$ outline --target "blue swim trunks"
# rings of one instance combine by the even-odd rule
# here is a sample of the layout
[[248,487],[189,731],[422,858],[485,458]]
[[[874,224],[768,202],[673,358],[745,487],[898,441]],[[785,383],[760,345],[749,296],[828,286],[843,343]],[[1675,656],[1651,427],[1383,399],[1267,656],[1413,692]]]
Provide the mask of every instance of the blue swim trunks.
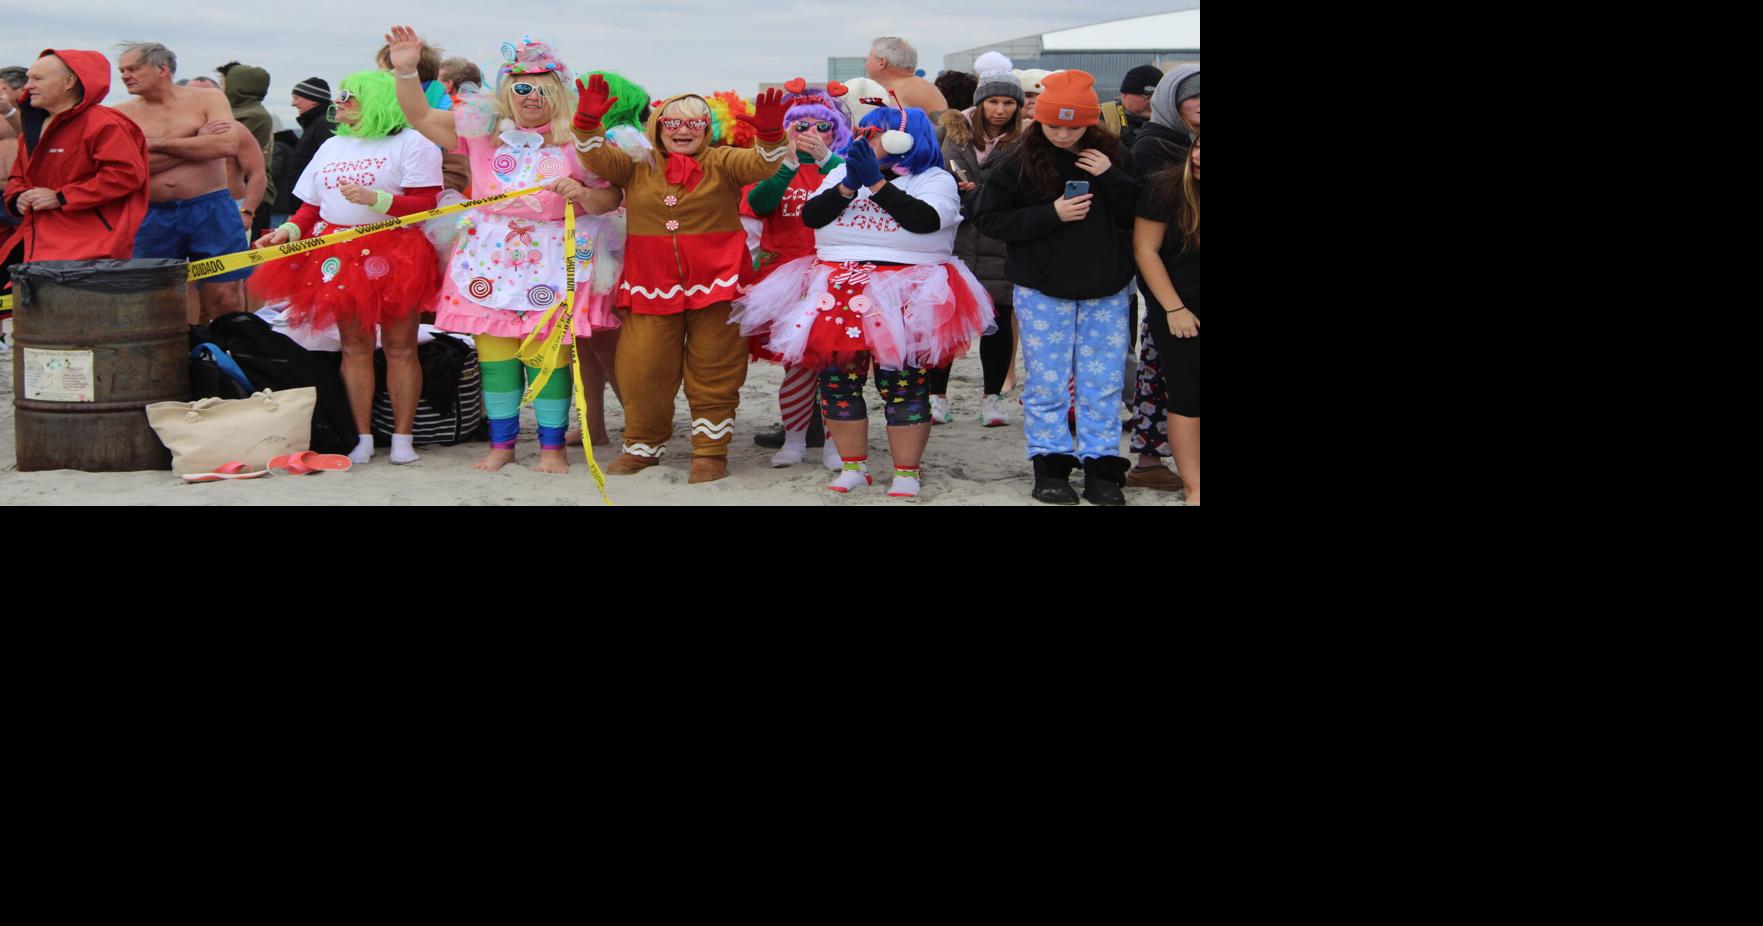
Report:
[[[137,234],[134,245],[134,257],[199,260],[248,250],[250,245],[238,208],[226,188],[186,200],[149,203],[148,213]],[[201,280],[201,284],[248,279],[254,268],[246,267],[239,270]]]

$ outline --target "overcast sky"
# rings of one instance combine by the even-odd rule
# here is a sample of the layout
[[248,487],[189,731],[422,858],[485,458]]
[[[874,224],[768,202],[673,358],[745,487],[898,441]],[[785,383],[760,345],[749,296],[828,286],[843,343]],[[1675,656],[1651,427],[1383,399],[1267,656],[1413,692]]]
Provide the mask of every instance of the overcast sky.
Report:
[[[860,5],[795,0],[741,4],[703,0],[652,0],[646,3],[488,3],[457,0],[299,0],[260,4],[177,0],[77,0],[55,10],[51,4],[13,4],[0,31],[0,65],[27,65],[47,46],[99,50],[116,63],[115,43],[129,38],[163,42],[179,56],[178,78],[212,75],[212,68],[232,59],[266,68],[273,78],[266,105],[288,122],[294,115],[288,99],[294,83],[311,75],[331,81],[373,64],[372,58],[391,24],[410,24],[449,56],[464,56],[483,65],[499,60],[499,45],[526,32],[553,42],[566,63],[575,70],[609,69],[625,74],[655,96],[733,89],[750,98],[760,83],[799,77],[824,81],[828,56],[863,56],[876,35],[900,35],[918,47],[921,67],[934,78],[946,53],[1052,30],[1194,6],[1187,0],[1116,0],[1104,6],[1052,0],[898,0]],[[487,12],[499,8],[519,11],[506,25],[497,25]],[[113,70],[111,105],[128,98]]]

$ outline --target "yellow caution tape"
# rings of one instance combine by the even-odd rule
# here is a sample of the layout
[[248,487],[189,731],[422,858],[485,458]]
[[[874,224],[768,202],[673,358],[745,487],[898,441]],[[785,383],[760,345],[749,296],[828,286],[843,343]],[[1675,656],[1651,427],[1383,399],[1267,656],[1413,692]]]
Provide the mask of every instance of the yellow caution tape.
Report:
[[[301,254],[320,248],[395,229],[490,204],[542,192],[543,187],[530,187],[454,204],[354,228],[319,237],[189,262],[187,280],[195,281]],[[14,296],[0,297],[0,311],[12,309]]]
[[[536,365],[538,369],[522,399],[522,405],[531,404],[553,374],[559,363],[564,338],[572,332],[577,260],[575,211],[573,203],[566,200],[563,249],[565,264],[565,290],[562,300],[547,310],[517,350],[517,357],[523,364]],[[581,372],[581,344],[576,344],[572,373],[584,448],[589,469],[605,505],[613,505],[605,490],[605,476],[595,460],[586,411],[587,402]],[[542,343],[534,343],[549,322],[551,326]]]
[[297,255],[320,248],[395,229],[481,206],[542,192],[543,187],[531,187],[463,202],[422,212],[369,224],[316,238],[194,261],[189,264],[188,279],[194,281]]

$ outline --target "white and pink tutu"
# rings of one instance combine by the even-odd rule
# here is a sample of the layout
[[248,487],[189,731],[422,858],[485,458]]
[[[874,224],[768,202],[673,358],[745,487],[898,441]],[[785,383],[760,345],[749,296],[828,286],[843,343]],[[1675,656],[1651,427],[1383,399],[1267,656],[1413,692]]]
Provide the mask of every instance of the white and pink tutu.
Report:
[[780,356],[786,364],[825,368],[861,351],[871,354],[883,368],[938,367],[965,353],[976,338],[995,331],[993,306],[983,286],[960,260],[908,265],[825,261],[806,256],[781,266],[735,301],[729,323],[739,324],[744,335],[761,337],[765,348]]

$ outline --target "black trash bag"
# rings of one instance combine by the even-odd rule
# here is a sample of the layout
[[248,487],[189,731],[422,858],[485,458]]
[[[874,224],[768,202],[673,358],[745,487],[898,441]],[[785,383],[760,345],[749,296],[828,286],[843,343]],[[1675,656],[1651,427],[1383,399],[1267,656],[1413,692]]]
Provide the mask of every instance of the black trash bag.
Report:
[[18,307],[31,305],[30,286],[37,284],[55,284],[88,291],[107,293],[130,293],[151,292],[177,286],[188,279],[187,261],[180,259],[138,259],[122,260],[105,259],[101,260],[45,261],[18,264],[10,267]]

